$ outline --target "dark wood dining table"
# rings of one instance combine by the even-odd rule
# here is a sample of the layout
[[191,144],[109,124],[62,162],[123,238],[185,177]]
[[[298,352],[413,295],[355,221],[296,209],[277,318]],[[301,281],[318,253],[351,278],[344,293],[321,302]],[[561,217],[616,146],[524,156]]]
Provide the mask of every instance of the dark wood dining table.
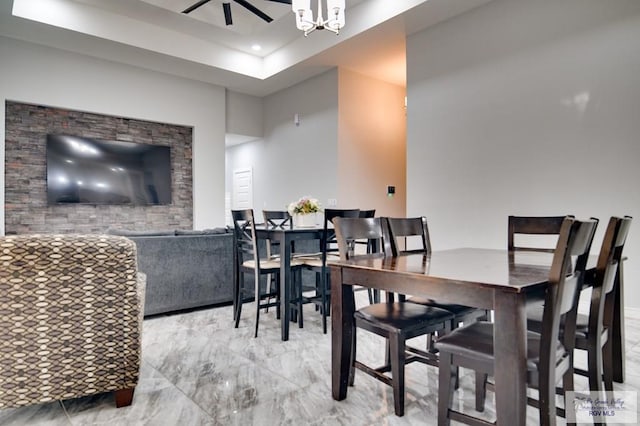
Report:
[[320,240],[323,231],[323,227],[319,225],[314,227],[276,227],[261,225],[256,227],[257,239],[267,239],[279,242],[281,262],[280,267],[281,292],[280,296],[281,334],[281,339],[286,342],[289,338],[290,313],[289,306],[291,295],[291,270],[292,248],[295,241],[304,240]]
[[332,308],[332,395],[335,400],[346,399],[354,328],[353,317],[355,302],[352,286],[356,285],[409,295],[428,297],[444,303],[453,303],[494,310],[495,331],[494,340],[496,369],[495,374],[497,424],[524,425],[526,421],[526,356],[527,350],[525,305],[528,299],[543,297],[553,254],[529,252],[511,255],[505,250],[462,248],[433,252],[429,255],[416,254],[394,257],[366,256],[347,261],[331,262]]

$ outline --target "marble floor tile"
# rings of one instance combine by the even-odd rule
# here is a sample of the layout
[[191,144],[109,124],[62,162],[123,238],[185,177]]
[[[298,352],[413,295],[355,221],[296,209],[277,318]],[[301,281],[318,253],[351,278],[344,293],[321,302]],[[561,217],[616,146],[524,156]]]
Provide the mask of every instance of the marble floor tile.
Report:
[[7,426],[22,426],[26,425],[33,426],[67,426],[72,424],[69,418],[68,418],[60,401],[56,401],[49,403],[41,404],[25,407],[4,409],[0,411],[0,425]]
[[[331,396],[331,334],[322,334],[321,315],[310,305],[304,309],[304,328],[291,324],[290,341],[280,341],[280,324],[273,311],[261,314],[258,338],[253,338],[255,312],[252,304],[246,304],[238,329],[233,327],[231,307],[222,307],[145,319],[143,330],[141,375],[132,406],[116,409],[112,394],[106,394],[28,407],[0,410],[0,424],[13,426],[138,425],[266,425],[363,425],[390,425],[394,426],[433,425],[437,423],[437,393],[438,373],[436,368],[417,363],[406,366],[407,390],[404,418],[395,416],[391,388],[360,372],[356,373],[355,386],[349,389],[346,401],[334,401]],[[640,391],[640,315],[630,315],[626,320],[627,382],[615,385],[616,390]],[[384,361],[384,339],[363,330],[358,330],[358,359],[375,367]],[[473,372],[463,369],[460,373],[460,387],[454,394],[455,408],[475,413]],[[489,391],[483,418],[495,419],[494,395]],[[527,408],[527,424],[538,424],[537,409]],[[576,376],[576,389],[587,388],[586,379]],[[424,347],[426,341],[422,338],[409,342],[418,347]],[[576,355],[577,363],[587,361],[583,355]],[[357,303],[366,303],[366,293],[356,297],[365,297]]]

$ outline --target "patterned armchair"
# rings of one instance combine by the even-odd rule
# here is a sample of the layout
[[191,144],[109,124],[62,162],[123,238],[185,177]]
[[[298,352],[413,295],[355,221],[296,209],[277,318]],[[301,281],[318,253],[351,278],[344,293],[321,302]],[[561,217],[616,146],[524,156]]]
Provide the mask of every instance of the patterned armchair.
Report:
[[80,397],[103,392],[115,392],[117,407],[130,405],[138,379],[140,360],[140,347],[145,281],[144,275],[137,273],[136,250],[135,244],[124,237],[101,235],[18,235],[0,237],[0,409]]

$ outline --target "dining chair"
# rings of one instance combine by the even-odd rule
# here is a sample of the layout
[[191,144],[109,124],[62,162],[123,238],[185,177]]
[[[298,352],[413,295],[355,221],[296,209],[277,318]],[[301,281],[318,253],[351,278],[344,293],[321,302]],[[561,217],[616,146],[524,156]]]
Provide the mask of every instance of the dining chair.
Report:
[[[359,212],[359,216],[357,217],[364,218],[371,218],[375,217],[376,209],[369,209],[363,210],[362,208]],[[367,249],[369,253],[370,251],[370,246],[369,248],[367,243]]]
[[364,218],[371,218],[375,217],[376,209],[372,209],[364,210],[361,209],[359,213],[359,217]]
[[327,334],[327,317],[330,313],[330,272],[327,266],[327,260],[335,259],[339,259],[339,254],[335,231],[333,228],[332,220],[337,217],[348,217],[355,218],[359,217],[360,209],[324,209],[324,219],[320,242],[320,252],[315,254],[306,255],[302,255],[298,258],[303,264],[303,268],[316,273],[316,283],[315,288],[311,289],[314,295],[305,297],[304,301],[308,303],[314,303],[319,310],[322,316],[323,333]]
[[[575,313],[577,309],[577,295],[583,283],[589,250],[597,224],[596,220],[579,221],[567,216],[563,221],[554,253],[545,294],[544,316],[541,333],[527,331],[527,382],[529,387],[538,389],[539,399],[535,402],[529,398],[528,403],[539,406],[540,425],[556,425],[555,395],[555,386],[562,379],[564,390],[573,390],[573,372],[572,355],[575,339]],[[467,326],[461,327],[442,337],[434,344],[440,353],[438,415],[438,425],[448,425],[453,420],[469,424],[494,424],[453,409],[453,396],[456,367],[465,367],[476,371],[476,380],[481,380],[481,387],[476,382],[476,389],[484,389],[487,377],[494,374],[495,368],[505,368],[495,365],[493,341],[494,337],[494,325],[486,321],[478,321]],[[476,394],[476,409],[481,412],[484,407],[484,393],[478,398]]]
[[[253,209],[231,210],[234,227],[234,258],[237,277],[235,281],[234,298],[234,308],[235,328],[238,328],[243,304],[246,293],[252,294],[256,307],[255,330],[254,337],[257,337],[260,313],[260,309],[275,306],[277,315],[279,319],[280,295],[280,258],[264,258],[260,253],[261,245],[256,236],[256,227]],[[302,325],[301,303],[299,294],[301,262],[292,259],[291,264],[293,275],[293,284],[291,306],[298,314],[299,325]],[[268,291],[262,292],[261,275],[271,275],[275,277],[276,287]],[[245,273],[250,273],[254,275],[254,283],[253,292],[245,287]],[[275,301],[270,300],[275,297]]]
[[[406,349],[406,340],[438,331],[445,333],[450,331],[453,314],[446,310],[431,306],[405,302],[395,301],[393,293],[387,293],[387,302],[370,304],[354,312],[354,326],[371,332],[387,339],[388,347],[387,362],[381,367],[373,368],[357,360],[356,353],[356,332],[353,333],[353,339],[349,384],[353,386],[356,368],[392,387],[393,391],[395,415],[404,416],[405,384],[405,364],[417,361],[425,363],[425,358],[411,355],[407,356]],[[358,256],[376,256],[380,253],[387,255],[384,251],[385,227],[383,218],[347,218],[337,217],[333,219],[340,255],[340,260],[345,261]],[[372,253],[356,255],[353,241],[365,241],[371,243]]]
[[[264,225],[267,227],[277,229],[289,229],[293,227],[293,219],[287,210],[263,210]],[[266,259],[279,259],[280,255],[280,245],[278,241],[266,240]],[[273,274],[267,274],[267,293],[272,294],[271,286],[274,285],[275,275]],[[268,313],[268,306],[266,310]]]
[[[576,334],[575,349],[587,351],[587,370],[573,367],[576,374],[588,377],[590,391],[602,391],[602,381],[606,391],[613,391],[613,363],[612,342],[613,338],[610,334],[612,330],[615,298],[615,293],[620,290],[616,287],[620,280],[616,279],[619,264],[622,260],[622,254],[632,220],[630,216],[622,217],[611,217],[604,235],[599,255],[591,289],[590,310],[588,315],[578,313],[576,321]],[[535,331],[540,330],[543,323],[543,308],[536,305],[534,309],[529,308],[527,312],[528,328]]]
[[[532,251],[554,253],[555,241],[546,238],[542,242],[538,237],[544,236],[558,235],[560,231],[563,221],[566,216],[508,216],[508,247],[509,252],[524,251]],[[520,239],[532,238],[532,235],[539,236],[533,237],[536,241],[520,241]],[[518,238],[519,242],[515,243]],[[519,235],[523,238],[518,237]]]
[[274,228],[291,229],[293,226],[293,218],[287,210],[262,210],[265,226]]
[[[389,237],[391,249],[394,256],[416,253],[421,253],[427,255],[431,253],[431,245],[426,217],[401,218],[387,218],[387,222],[389,227]],[[490,311],[457,304],[440,303],[434,300],[421,297],[412,296],[407,301],[413,303],[417,303],[428,306],[432,306],[447,310],[454,315],[452,322],[452,329],[457,327],[460,323],[464,324],[481,319],[486,320],[490,318]],[[433,365],[437,366],[437,358],[433,357],[432,339],[429,335],[427,349],[432,355],[434,363]],[[409,351],[415,351],[415,348],[409,348]]]

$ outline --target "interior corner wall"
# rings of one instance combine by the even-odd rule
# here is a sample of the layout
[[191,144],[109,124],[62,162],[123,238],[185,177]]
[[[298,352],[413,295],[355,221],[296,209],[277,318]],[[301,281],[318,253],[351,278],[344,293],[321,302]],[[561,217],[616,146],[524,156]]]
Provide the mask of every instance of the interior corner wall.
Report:
[[[338,79],[337,70],[333,69],[275,93],[264,98],[264,140],[237,146],[236,151],[250,155],[247,150],[254,149],[253,177],[254,185],[254,209],[284,209],[291,202],[302,196],[314,196],[325,206],[330,198],[336,199],[338,194],[337,161],[338,117]],[[300,117],[298,126],[293,120],[296,114]]]
[[260,139],[263,135],[263,102],[262,98],[233,91],[226,89],[226,133],[242,135]]
[[[407,181],[408,215],[423,214],[428,217],[434,250],[467,246],[501,248],[506,247],[508,215],[546,215],[573,214],[580,218],[598,217],[601,221],[593,247],[598,250],[610,215],[631,215],[640,221],[640,166],[640,118],[640,1],[567,0],[560,2],[540,2],[496,0],[485,5],[412,36],[407,40],[408,104],[407,131]],[[640,222],[632,226],[625,250],[629,260],[625,263],[626,283],[640,281]],[[626,286],[626,306],[640,307],[640,288]]]
[[[193,182],[194,228],[199,229],[219,226],[224,223],[224,145],[225,123],[225,95],[224,88],[126,65],[3,37],[0,37],[0,56],[2,60],[2,76],[0,84],[0,163],[4,168],[5,112],[5,100],[9,100],[123,117],[189,126],[193,126]],[[4,202],[4,169],[0,175],[0,185]],[[4,207],[0,214],[0,229],[4,234]]]
[[[345,69],[341,68],[339,72],[338,165],[339,187],[339,198],[346,206],[364,209],[376,209],[376,216],[404,217],[406,205],[406,120],[404,103],[405,93],[404,87],[398,86]],[[395,186],[395,194],[391,196],[387,195],[387,186]]]

